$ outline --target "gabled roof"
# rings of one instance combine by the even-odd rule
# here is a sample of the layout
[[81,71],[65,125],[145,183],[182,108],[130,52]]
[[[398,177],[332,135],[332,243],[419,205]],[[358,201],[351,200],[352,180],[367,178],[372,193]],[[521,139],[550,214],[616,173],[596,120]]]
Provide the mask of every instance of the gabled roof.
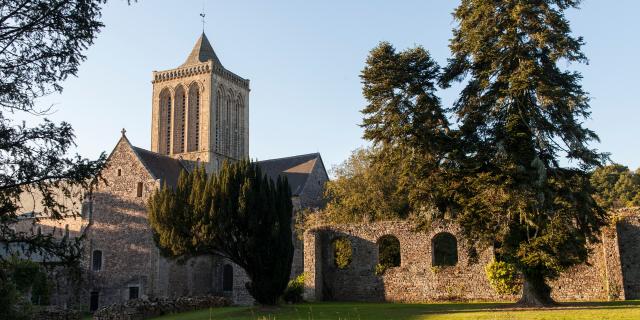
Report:
[[196,42],[196,43],[187,59],[181,66],[196,64],[204,62],[211,60],[216,64],[221,65],[221,63],[214,51],[204,32],[203,32]]
[[179,160],[134,146],[132,146],[133,151],[135,152],[142,163],[156,179],[161,179],[162,183],[165,183],[169,186],[176,186],[181,171],[185,169]]
[[117,149],[120,144],[123,143],[130,148],[144,167],[154,179],[160,179],[162,184],[165,183],[170,186],[176,186],[181,171],[186,169],[179,160],[141,148],[132,145],[124,133],[127,132],[123,129],[121,138],[120,139],[106,160],[108,161]]
[[310,153],[312,154],[307,154],[289,157],[259,161],[257,162],[264,174],[265,174],[275,181],[280,175],[286,176],[293,196],[298,196],[303,190],[309,176],[312,172],[317,162],[322,162],[321,157],[319,153]]

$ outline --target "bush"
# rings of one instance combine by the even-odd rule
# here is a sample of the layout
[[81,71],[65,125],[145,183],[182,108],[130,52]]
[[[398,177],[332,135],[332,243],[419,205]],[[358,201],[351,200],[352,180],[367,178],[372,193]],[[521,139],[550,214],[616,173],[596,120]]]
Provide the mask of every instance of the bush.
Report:
[[521,291],[522,281],[520,273],[517,270],[514,265],[501,261],[494,261],[485,267],[486,274],[491,286],[495,289],[498,294],[511,295],[516,294]]
[[51,284],[43,267],[39,264],[35,262],[18,258],[14,256],[2,263],[2,267],[21,295],[26,295],[31,294],[31,302],[36,305],[49,305],[50,288]]
[[290,303],[299,303],[303,301],[304,285],[304,281],[305,277],[304,273],[289,281],[287,287],[284,292],[283,297],[283,301]]

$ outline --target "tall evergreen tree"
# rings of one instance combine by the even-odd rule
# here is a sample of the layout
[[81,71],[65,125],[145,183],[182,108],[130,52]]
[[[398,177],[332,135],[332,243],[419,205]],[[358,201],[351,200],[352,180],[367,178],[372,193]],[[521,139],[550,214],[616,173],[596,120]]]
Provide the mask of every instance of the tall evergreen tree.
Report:
[[[585,261],[588,255],[587,242],[596,241],[600,228],[606,223],[606,213],[592,200],[588,172],[601,164],[607,157],[588,145],[598,139],[597,134],[583,126],[583,120],[589,116],[589,97],[580,84],[581,74],[560,68],[558,63],[587,62],[581,50],[583,39],[572,35],[564,12],[579,5],[579,0],[504,0],[463,0],[453,15],[459,23],[449,44],[453,56],[444,70],[441,84],[445,87],[456,81],[465,81],[465,86],[451,110],[459,119],[460,144],[465,149],[459,160],[463,182],[456,192],[459,209],[459,220],[470,241],[496,245],[498,258],[514,265],[523,273],[525,282],[521,304],[540,305],[553,303],[546,280],[555,278],[569,267]],[[564,157],[572,163],[572,167],[562,167]]]
[[450,133],[448,120],[437,95],[437,81],[440,75],[440,68],[425,49],[419,46],[399,52],[388,42],[381,42],[378,46],[371,50],[360,76],[363,84],[363,94],[368,103],[362,111],[363,115],[364,138],[373,142],[376,151],[372,161],[377,166],[390,166],[388,172],[399,172],[399,189],[408,191],[411,203],[428,203],[444,208],[442,199],[446,199],[447,190],[443,187],[443,171],[440,170],[455,149],[455,141]]
[[234,163],[225,163],[218,174],[207,177],[203,168],[199,168],[190,173],[182,172],[175,190],[165,186],[154,193],[148,203],[149,219],[157,243],[164,253],[170,256],[186,258],[192,256],[206,254],[220,255],[229,259],[244,269],[251,281],[246,284],[250,293],[260,304],[275,305],[288,283],[293,255],[292,232],[291,225],[292,211],[291,194],[286,178],[278,178],[276,182],[264,175],[256,164],[248,161],[241,161]]

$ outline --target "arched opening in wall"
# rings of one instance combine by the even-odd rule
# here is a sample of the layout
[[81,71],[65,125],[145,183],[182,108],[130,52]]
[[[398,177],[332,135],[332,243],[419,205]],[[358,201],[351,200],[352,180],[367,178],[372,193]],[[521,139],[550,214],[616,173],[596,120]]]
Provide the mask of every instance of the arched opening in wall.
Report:
[[173,114],[174,120],[173,125],[174,129],[173,134],[173,153],[182,153],[185,151],[186,127],[186,103],[185,90],[180,84],[176,89],[174,94],[175,98],[174,110]]
[[164,154],[170,154],[171,139],[172,117],[172,100],[170,92],[167,88],[161,91],[159,99],[160,107],[159,132],[159,153]]
[[103,260],[102,255],[102,251],[100,250],[94,250],[92,253],[92,270],[94,271],[98,271],[102,270],[102,264]]
[[396,236],[390,235],[385,235],[378,239],[377,243],[378,245],[378,258],[379,256],[378,264],[376,267],[376,273],[380,274],[384,273],[387,269],[400,266],[401,264],[400,243]]
[[96,311],[98,309],[99,305],[99,292],[97,291],[91,291],[90,293],[90,297],[89,310],[92,312]]
[[121,176],[122,175],[122,171],[119,167],[117,170],[117,176]]
[[189,119],[188,124],[188,146],[187,150],[190,152],[199,150],[200,144],[200,123],[201,101],[201,96],[198,84],[196,83],[192,83],[189,88],[189,108],[188,115]]
[[458,262],[457,239],[451,234],[447,232],[443,232],[438,234],[433,237],[431,242],[432,246],[432,266],[455,266]]
[[225,292],[229,292],[233,291],[233,267],[229,264],[225,264],[223,268],[222,287],[223,291]]
[[142,182],[138,182],[137,185],[136,196],[138,197],[142,197],[143,193],[143,184]]
[[351,264],[352,260],[352,250],[351,243],[347,237],[343,236],[339,236],[332,240],[331,246],[333,253],[333,258],[334,266],[340,269],[345,269]]

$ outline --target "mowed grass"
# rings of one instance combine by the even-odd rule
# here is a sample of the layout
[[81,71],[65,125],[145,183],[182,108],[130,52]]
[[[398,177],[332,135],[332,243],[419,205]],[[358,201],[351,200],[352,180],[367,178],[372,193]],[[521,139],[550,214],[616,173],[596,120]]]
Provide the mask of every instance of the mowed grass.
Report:
[[441,320],[477,319],[486,320],[573,320],[640,319],[640,301],[613,302],[565,303],[553,308],[537,309],[518,309],[511,303],[444,303],[422,304],[362,303],[308,303],[296,305],[286,305],[272,308],[256,307],[228,307],[177,314],[160,317],[155,320],[294,320],[380,320],[384,319]]

